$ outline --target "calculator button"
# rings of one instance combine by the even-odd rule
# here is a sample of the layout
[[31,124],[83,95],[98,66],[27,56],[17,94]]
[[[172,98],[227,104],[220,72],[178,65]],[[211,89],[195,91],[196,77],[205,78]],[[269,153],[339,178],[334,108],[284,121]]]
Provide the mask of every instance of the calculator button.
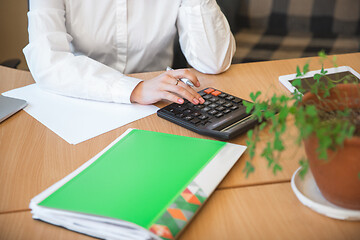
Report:
[[206,121],[201,121],[201,123],[199,124],[204,125],[205,125],[209,122],[205,120]]
[[233,102],[237,104],[242,103],[242,100],[240,98],[236,98],[232,100]]
[[180,118],[181,118],[185,116],[185,115],[186,114],[180,113],[175,115]]
[[168,110],[171,114],[175,114],[176,113],[175,109],[172,109],[172,108]]
[[219,113],[214,116],[218,118],[223,116],[225,114],[221,113]]
[[197,104],[199,105],[195,105],[194,107],[200,109],[204,108],[205,106],[202,104]]
[[215,108],[219,106],[218,104],[213,103],[209,105],[208,106],[208,107],[213,108]]
[[192,116],[197,117],[201,115],[199,112],[194,112],[192,115]]
[[209,94],[213,92],[214,91],[216,91],[214,89],[210,88],[206,89],[203,91],[207,94]]
[[193,119],[191,116],[186,116],[183,118],[187,121],[189,121]]
[[[218,98],[217,97],[213,97],[209,99],[209,101],[214,102],[218,100]],[[209,96],[210,96],[210,95],[209,94]]]
[[202,115],[198,117],[199,119],[204,120],[208,118],[207,116],[203,115]]
[[200,122],[200,120],[196,118],[195,118],[190,121],[190,122],[194,124],[196,124]]
[[217,96],[221,94],[221,92],[217,90],[214,91],[210,93],[213,94],[211,95]]
[[179,111],[184,111],[185,109],[185,107],[181,105],[177,104],[178,105],[174,108]]
[[227,114],[231,112],[231,110],[227,109],[222,112],[225,114]]
[[223,98],[224,98],[228,96],[227,94],[223,93],[222,93],[217,96]]
[[213,97],[210,95],[206,95],[202,97],[206,100],[207,100]]
[[183,112],[186,114],[189,114],[193,112],[189,109],[187,109]]
[[212,109],[209,107],[204,107],[202,110],[206,112]]
[[200,90],[199,95],[202,96],[206,95],[206,93],[202,91],[201,92]]
[[227,103],[226,102],[226,101],[222,99],[221,99],[216,102],[220,105]]
[[206,106],[208,105],[213,103],[209,101],[206,101],[202,104]]
[[210,113],[208,114],[214,115],[218,113],[219,112],[213,109],[207,112]]
[[226,99],[231,101],[231,100],[235,99],[235,97],[231,95],[230,95],[226,97]]
[[233,106],[229,109],[234,110],[238,109],[238,106]]
[[221,111],[225,110],[225,107],[221,106],[220,106],[216,108],[216,110]]
[[228,108],[233,106],[233,104],[229,103],[227,103],[222,106],[228,107]]

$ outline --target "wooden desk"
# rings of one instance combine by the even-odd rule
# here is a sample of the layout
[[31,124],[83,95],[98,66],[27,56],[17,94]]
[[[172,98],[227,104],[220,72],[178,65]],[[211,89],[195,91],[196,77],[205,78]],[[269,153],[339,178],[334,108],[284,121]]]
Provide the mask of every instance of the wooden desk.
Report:
[[[30,199],[78,167],[105,147],[128,128],[136,128],[202,138],[206,138],[153,115],[76,145],[69,144],[23,111],[0,124],[0,200],[0,239],[20,239],[27,238],[84,239],[88,237],[44,223],[32,220],[28,207]],[[245,153],[220,185],[203,209],[181,236],[182,239],[206,239],[273,238],[290,238],[335,239],[344,238],[355,239],[360,237],[360,223],[343,222],[327,218],[311,211],[297,200],[290,187],[289,182],[292,174],[298,167],[296,156],[301,156],[304,152],[288,150],[282,157],[283,171],[275,176],[267,169],[265,160],[257,157],[253,160],[257,171],[246,180],[243,171],[244,163],[250,157]],[[304,65],[307,59],[295,59],[268,62],[233,65],[226,73],[212,76],[196,73],[203,88],[211,86],[241,97],[247,99],[251,91],[261,90],[270,97],[273,93],[288,92],[278,81],[278,76],[293,73],[298,65]],[[30,73],[28,72],[0,67],[0,93],[33,83]],[[338,64],[351,66],[354,70],[360,72],[360,52],[338,56]],[[146,80],[159,73],[144,73],[132,75]],[[245,145],[245,136],[241,136],[229,142]],[[314,70],[320,68],[317,59],[312,59],[310,67]],[[166,103],[158,103],[159,108]]]

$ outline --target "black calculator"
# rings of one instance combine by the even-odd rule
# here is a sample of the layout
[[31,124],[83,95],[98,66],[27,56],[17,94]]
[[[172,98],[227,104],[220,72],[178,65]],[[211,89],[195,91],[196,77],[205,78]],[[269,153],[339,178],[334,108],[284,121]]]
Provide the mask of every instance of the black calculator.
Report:
[[246,113],[246,107],[242,104],[245,100],[213,88],[207,88],[198,92],[206,101],[202,104],[195,105],[186,100],[181,104],[173,103],[158,110],[156,115],[188,129],[200,134],[216,138],[222,140],[228,140],[245,132],[254,127],[259,122],[250,115]]

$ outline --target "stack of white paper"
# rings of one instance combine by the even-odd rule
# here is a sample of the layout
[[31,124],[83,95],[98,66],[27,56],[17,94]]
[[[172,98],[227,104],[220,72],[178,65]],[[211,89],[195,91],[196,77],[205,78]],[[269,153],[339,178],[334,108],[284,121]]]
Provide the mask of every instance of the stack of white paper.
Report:
[[152,105],[126,104],[122,104],[101,102],[68,97],[48,92],[40,89],[35,83],[27,86],[9,91],[2,95],[27,100],[28,105],[24,110],[70,144],[76,144],[84,141],[134,121],[152,114],[156,112],[158,108]]

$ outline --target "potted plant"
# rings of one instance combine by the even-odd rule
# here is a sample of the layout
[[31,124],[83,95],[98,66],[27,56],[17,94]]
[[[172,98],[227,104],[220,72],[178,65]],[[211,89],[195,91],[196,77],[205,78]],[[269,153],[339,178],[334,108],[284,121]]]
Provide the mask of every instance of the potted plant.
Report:
[[[291,83],[298,89],[290,96],[288,94],[274,95],[268,100],[260,100],[261,92],[251,93],[250,97],[253,102],[244,102],[248,113],[252,112],[254,117],[261,122],[256,128],[247,132],[248,139],[246,142],[249,150],[250,161],[246,161],[245,170],[247,176],[255,169],[251,162],[255,154],[256,143],[260,140],[259,132],[264,130],[266,126],[270,133],[271,137],[260,155],[265,158],[274,173],[282,169],[281,165],[277,156],[285,149],[284,144],[285,135],[287,131],[287,123],[291,117],[297,129],[296,144],[305,147],[307,159],[298,159],[301,166],[300,176],[304,176],[310,167],[316,183],[323,196],[330,202],[342,207],[353,209],[360,209],[360,85],[357,78],[347,75],[336,79],[329,77],[323,67],[320,72],[314,75],[307,93],[304,87],[304,80],[300,80],[309,70],[309,62],[303,66],[302,72],[297,66],[297,79]],[[323,66],[323,61],[328,58],[323,51],[319,55]],[[332,58],[336,68],[336,59]]]

